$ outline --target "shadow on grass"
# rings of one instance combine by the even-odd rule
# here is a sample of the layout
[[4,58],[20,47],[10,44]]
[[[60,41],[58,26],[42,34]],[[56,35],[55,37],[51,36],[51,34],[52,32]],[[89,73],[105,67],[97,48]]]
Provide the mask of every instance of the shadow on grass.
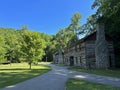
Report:
[[6,71],[19,70],[32,70],[30,71],[35,70],[47,70],[47,67],[46,69],[40,68],[42,69],[30,69],[24,68],[26,69],[22,68],[15,68],[13,69],[0,69],[0,71]]
[[69,79],[68,80],[66,84],[67,85],[67,89],[65,90],[120,90],[120,88],[119,87],[115,87],[107,85],[99,84],[95,83],[82,80],[79,80],[71,78]]
[[11,68],[7,69],[0,69],[0,71],[2,71],[6,70],[4,71],[9,70],[7,71],[12,70],[29,70],[31,69],[23,68],[15,68],[13,69]]
[[103,70],[97,69],[99,70],[95,69],[83,69],[74,67],[70,67],[67,69],[75,71],[88,73],[100,75],[105,76],[115,77],[120,78],[120,69],[107,70]]
[[47,67],[43,68],[38,68],[34,69],[34,68],[30,70],[29,68],[13,68],[9,69],[11,68],[7,69],[0,69],[0,88],[2,88],[6,86],[12,85],[18,83],[32,78],[38,76],[51,70],[51,68]]

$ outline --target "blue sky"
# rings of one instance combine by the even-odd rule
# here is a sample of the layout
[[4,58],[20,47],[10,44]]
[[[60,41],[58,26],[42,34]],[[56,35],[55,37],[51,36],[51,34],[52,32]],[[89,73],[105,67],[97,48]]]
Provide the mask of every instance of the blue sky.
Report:
[[4,27],[11,28],[20,29],[22,25],[26,25],[31,30],[35,30],[41,32],[43,32],[49,34],[55,34],[60,28],[64,28],[68,26],[71,22],[71,20],[70,20],[72,16],[75,12],[79,12],[82,16],[82,18],[80,21],[81,24],[84,24],[86,21],[87,17],[96,12],[93,9],[92,11],[91,6],[94,1],[95,0],[0,0],[0,27]]

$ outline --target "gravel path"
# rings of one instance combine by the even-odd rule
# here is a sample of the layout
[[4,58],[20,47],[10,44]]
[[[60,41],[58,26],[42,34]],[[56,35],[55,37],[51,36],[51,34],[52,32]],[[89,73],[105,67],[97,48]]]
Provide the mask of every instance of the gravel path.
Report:
[[65,90],[65,84],[68,78],[76,78],[82,80],[86,80],[88,81],[101,83],[109,85],[116,86],[120,87],[120,78],[113,78],[109,77],[101,76],[98,75],[85,73],[73,71],[67,70],[67,67],[61,67],[53,65],[49,65],[52,67],[52,71],[50,71],[42,75],[26,81],[20,83],[15,85],[9,86],[5,88],[1,89],[0,90]]

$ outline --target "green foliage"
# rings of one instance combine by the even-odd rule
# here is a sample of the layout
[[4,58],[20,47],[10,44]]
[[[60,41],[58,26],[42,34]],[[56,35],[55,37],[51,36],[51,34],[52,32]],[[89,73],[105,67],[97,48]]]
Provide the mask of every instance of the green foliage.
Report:
[[118,58],[120,59],[120,45],[119,47],[120,43],[119,40],[120,42],[120,30],[119,26],[120,20],[120,0],[103,0],[105,1],[100,0],[100,1],[96,3],[101,3],[101,4],[98,8],[98,10],[96,16],[100,15],[100,11],[102,14],[102,16],[98,18],[98,22],[102,22],[101,21],[105,23],[105,27],[106,33],[107,33],[113,38],[115,50],[116,60],[116,66],[119,67],[120,67],[120,60],[118,60]]
[[67,29],[74,32],[76,36],[76,40],[77,39],[79,34],[83,33],[83,31],[80,26],[80,20],[82,16],[80,15],[82,14],[76,13],[75,12],[71,19],[71,23],[68,27]]
[[[6,56],[9,61],[14,62],[16,62],[14,60],[17,54],[16,50],[17,51],[21,48],[17,46],[19,45],[19,43],[18,38],[19,38],[15,30],[10,30],[5,33],[9,33],[7,34],[6,34],[5,38],[7,53],[6,51]],[[18,60],[18,59],[17,58],[17,60]]]
[[78,13],[74,13],[74,14],[71,19],[71,24],[66,28],[60,29],[57,33],[54,39],[54,41],[56,45],[55,44],[56,48],[56,51],[59,51],[57,50],[61,48],[63,52],[64,52],[64,51],[68,46],[72,44],[78,40],[78,35],[82,33],[83,33],[83,32],[80,27],[80,23],[79,20],[81,19],[81,15]]
[[[15,37],[13,36],[12,38],[12,36],[14,33],[14,29],[8,28],[0,28],[0,32],[1,38],[4,38],[0,41],[2,42],[0,46],[2,46],[3,50],[1,51],[0,52],[1,54],[2,52],[1,56],[2,54],[3,59],[1,59],[2,63],[6,61],[3,60],[7,59],[8,61],[8,57],[9,57],[13,58],[13,54],[14,50],[12,50],[16,47],[14,47],[15,45],[13,45],[14,43],[15,39],[14,41]],[[12,48],[12,44],[13,46]]]
[[3,63],[5,60],[4,56],[6,52],[6,49],[3,47],[5,46],[4,37],[3,38],[0,34],[0,63]]
[[31,68],[31,64],[34,63],[35,63],[39,60],[41,60],[44,54],[44,48],[46,48],[45,42],[41,37],[39,33],[26,30],[23,35],[23,38],[25,42],[23,46],[21,47],[24,49],[23,53],[24,51],[24,55],[27,61],[30,66],[30,70]]
[[38,61],[43,60],[45,61],[47,57],[49,62],[53,60],[53,53],[55,53],[60,47],[64,51],[65,48],[72,43],[76,42],[78,39],[77,34],[82,31],[80,31],[80,25],[79,20],[81,19],[81,15],[79,13],[75,13],[72,17],[71,19],[71,23],[67,28],[61,29],[58,32],[55,36],[49,35],[43,33],[33,32],[29,30],[28,30],[27,26],[22,26],[20,30],[16,30],[11,28],[0,28],[1,31],[0,32],[1,37],[0,38],[1,42],[0,47],[0,54],[1,52],[0,59],[1,61],[5,62],[7,62],[3,60],[5,59],[11,62],[20,62],[27,61],[30,66],[31,69],[31,63],[36,63]]
[[69,43],[76,40],[76,36],[75,33],[70,31],[66,28],[64,29],[59,30],[59,31],[56,35],[56,41],[58,42],[57,45],[57,49],[61,48],[64,52],[64,50],[67,46],[68,48]]
[[49,36],[46,40],[46,36],[43,33],[33,32],[29,30],[25,30],[27,29],[26,27],[22,27],[22,29],[21,30],[17,30],[9,28],[0,28],[0,42],[1,40],[0,47],[0,63],[3,63],[8,61],[13,62],[18,62],[27,61],[30,65],[30,67],[32,63],[37,63],[37,61],[42,59],[42,58],[45,54],[44,49],[45,49],[47,44],[49,44],[48,42]]
[[97,11],[96,14],[94,14],[89,17],[88,18],[87,23],[85,25],[84,24],[82,28],[85,32],[86,30],[88,34],[94,31],[95,31],[96,24],[101,22],[105,24],[105,32],[110,36],[111,36],[114,42],[115,54],[116,58],[115,56],[116,60],[116,66],[119,67],[120,67],[120,41],[119,43],[120,39],[120,30],[119,26],[120,22],[120,0],[95,0],[92,6],[93,9],[97,7]]
[[120,4],[120,0],[95,0],[92,6],[92,8],[98,7],[96,15],[99,19],[101,17],[99,16],[104,16],[109,18],[110,17],[112,16],[110,15],[116,14],[119,10]]
[[71,20],[71,24],[66,28],[61,29],[57,32],[55,36],[51,36],[43,34],[42,35],[42,36],[45,40],[47,42],[47,46],[45,50],[46,54],[43,59],[45,62],[46,58],[49,58],[49,61],[53,60],[53,54],[59,50],[61,48],[64,53],[64,50],[71,44],[77,41],[78,39],[77,35],[81,32],[82,32],[80,29],[80,25],[79,20],[81,19],[81,15],[79,13],[75,13],[72,17]]
[[55,45],[53,40],[53,36],[52,35],[48,35],[44,33],[40,33],[41,38],[44,39],[46,47],[44,50],[45,54],[42,59],[42,61],[46,61],[46,58],[48,62],[49,60],[49,62],[53,60],[53,54],[55,50],[54,44]]
[[82,25],[81,30],[82,28],[83,32],[87,33],[85,34],[90,34],[94,32],[96,29],[96,23],[97,19],[96,19],[95,15],[92,15],[88,17],[86,24]]

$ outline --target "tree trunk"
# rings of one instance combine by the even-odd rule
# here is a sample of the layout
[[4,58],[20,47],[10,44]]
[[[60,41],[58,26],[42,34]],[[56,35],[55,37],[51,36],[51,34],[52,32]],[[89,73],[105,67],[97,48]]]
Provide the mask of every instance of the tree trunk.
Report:
[[28,64],[31,66],[29,68],[31,71],[32,67],[32,63]]
[[12,58],[10,56],[10,65],[11,67]]

